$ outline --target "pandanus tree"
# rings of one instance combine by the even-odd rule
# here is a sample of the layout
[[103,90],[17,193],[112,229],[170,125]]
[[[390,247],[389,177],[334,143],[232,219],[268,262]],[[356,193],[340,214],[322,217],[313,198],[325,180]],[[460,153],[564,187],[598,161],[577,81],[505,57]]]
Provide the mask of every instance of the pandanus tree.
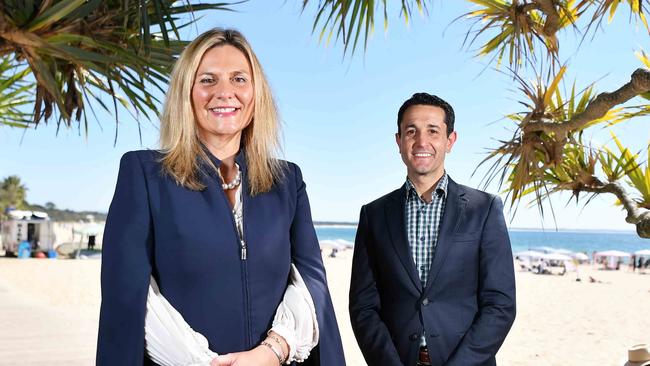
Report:
[[0,124],[18,127],[27,127],[54,120],[57,126],[78,127],[86,132],[89,126],[88,112],[94,113],[93,107],[103,108],[115,116],[116,136],[120,110],[126,110],[138,121],[155,117],[160,101],[156,99],[157,90],[164,93],[173,62],[187,42],[181,39],[179,29],[195,22],[194,12],[211,9],[228,10],[228,3],[195,3],[189,0],[178,1],[166,0],[2,0],[0,4]]
[[[640,26],[650,33],[646,17],[649,2],[638,0],[467,0],[469,12],[460,15],[455,21],[469,21],[466,42],[478,50],[477,55],[488,57],[497,72],[508,72],[519,87],[522,110],[505,116],[506,123],[515,125],[512,137],[498,142],[498,146],[492,148],[481,165],[489,168],[483,183],[495,181],[506,193],[512,208],[531,196],[530,203],[537,206],[543,214],[543,205],[550,196],[567,190],[575,200],[584,199],[587,205],[595,196],[603,194],[614,195],[627,213],[626,222],[635,225],[639,237],[650,238],[650,166],[631,148],[627,146],[611,131],[615,148],[584,140],[585,130],[596,128],[605,128],[650,114],[650,60],[642,49],[637,52],[641,67],[630,71],[630,79],[617,89],[596,93],[595,82],[582,87],[566,83],[563,76],[572,65],[560,58],[559,32],[577,32],[585,42],[588,36],[597,36],[597,30],[606,27],[615,13],[628,9],[632,26]],[[352,54],[361,44],[365,48],[378,17],[387,27],[390,6],[397,5],[403,18],[408,22],[414,10],[426,15],[433,0],[370,1],[366,0],[303,0],[303,10],[315,8],[313,31],[324,41],[341,41],[344,54]],[[523,73],[533,73],[532,81],[528,81]],[[633,98],[637,103],[628,105]]]

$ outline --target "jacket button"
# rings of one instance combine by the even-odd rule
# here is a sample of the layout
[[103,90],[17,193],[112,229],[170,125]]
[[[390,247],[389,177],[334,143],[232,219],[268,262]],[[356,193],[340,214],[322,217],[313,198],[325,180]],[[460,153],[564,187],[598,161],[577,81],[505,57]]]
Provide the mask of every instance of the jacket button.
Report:
[[430,303],[428,298],[424,298],[422,301],[422,305],[425,306],[426,306]]
[[410,334],[409,338],[411,341],[415,341],[419,339],[419,338],[418,334],[415,333],[411,335]]

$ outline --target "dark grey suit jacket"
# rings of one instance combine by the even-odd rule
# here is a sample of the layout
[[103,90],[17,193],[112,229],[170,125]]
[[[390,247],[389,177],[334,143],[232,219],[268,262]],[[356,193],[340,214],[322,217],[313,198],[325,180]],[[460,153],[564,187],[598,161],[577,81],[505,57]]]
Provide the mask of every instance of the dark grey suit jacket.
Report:
[[512,254],[501,201],[498,197],[456,183],[450,179],[445,210],[441,222],[436,251],[426,286],[421,285],[409,247],[405,224],[405,186],[362,207],[355,245],[350,291],[349,305],[352,327],[366,362],[371,366],[416,365],[420,336],[425,333],[432,364],[452,366],[495,365],[495,354],[503,342],[515,318],[515,284]]

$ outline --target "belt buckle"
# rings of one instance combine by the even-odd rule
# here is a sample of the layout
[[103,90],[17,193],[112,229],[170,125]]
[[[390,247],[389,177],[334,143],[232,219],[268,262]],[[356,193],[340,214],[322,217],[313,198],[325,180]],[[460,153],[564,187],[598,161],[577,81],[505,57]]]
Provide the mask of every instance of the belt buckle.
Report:
[[425,346],[420,346],[419,350],[418,361],[417,366],[429,366],[431,365],[430,356],[429,358],[428,348]]

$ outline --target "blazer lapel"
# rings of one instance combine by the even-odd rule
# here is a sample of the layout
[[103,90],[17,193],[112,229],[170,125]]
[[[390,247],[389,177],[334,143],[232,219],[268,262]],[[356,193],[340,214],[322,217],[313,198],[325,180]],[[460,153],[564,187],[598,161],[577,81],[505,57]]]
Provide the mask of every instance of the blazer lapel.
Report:
[[464,190],[459,185],[449,178],[448,186],[447,199],[443,215],[439,228],[439,231],[434,259],[432,262],[427,280],[425,292],[428,291],[432,284],[435,280],[441,268],[444,264],[446,257],[452,244],[451,238],[457,229],[467,204],[467,200],[464,196]]
[[422,288],[410,250],[406,233],[405,212],[405,204],[406,200],[404,186],[402,188],[392,192],[385,206],[386,225],[390,235],[391,242],[406,272],[418,290]]

